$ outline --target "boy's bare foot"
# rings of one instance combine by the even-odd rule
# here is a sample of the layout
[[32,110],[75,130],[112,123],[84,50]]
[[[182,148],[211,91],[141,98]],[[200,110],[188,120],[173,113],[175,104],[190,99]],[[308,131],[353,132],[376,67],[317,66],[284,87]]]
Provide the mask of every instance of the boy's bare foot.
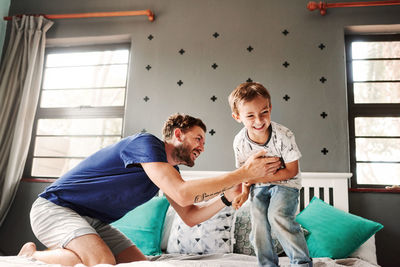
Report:
[[36,246],[33,242],[29,242],[25,244],[24,244],[19,253],[18,252],[18,256],[22,256],[31,257],[34,253],[36,250]]

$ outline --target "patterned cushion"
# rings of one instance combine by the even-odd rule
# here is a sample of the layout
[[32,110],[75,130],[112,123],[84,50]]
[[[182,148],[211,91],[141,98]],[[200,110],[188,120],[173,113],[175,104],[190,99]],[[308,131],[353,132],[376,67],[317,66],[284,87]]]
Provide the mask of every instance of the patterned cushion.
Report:
[[232,253],[233,249],[233,238],[234,216],[235,212],[232,207],[226,207],[207,221],[192,227],[187,226],[177,214],[175,217],[168,241],[167,249],[167,253],[192,254],[228,253]]
[[[249,235],[251,231],[251,222],[250,205],[250,201],[246,201],[244,205],[236,212],[236,216],[234,234],[234,238],[236,242],[233,247],[233,252],[236,253],[248,255],[255,255],[255,252],[250,240]],[[272,234],[274,245],[275,250],[278,256],[284,252],[284,251],[279,241],[275,238],[273,232]],[[308,231],[303,228],[302,229],[306,237],[309,234]]]
[[233,252],[236,253],[248,255],[255,255],[254,249],[250,241],[249,235],[251,231],[251,218],[249,205],[249,201],[245,201],[247,202],[237,211],[236,216],[234,235],[236,242],[233,247]]

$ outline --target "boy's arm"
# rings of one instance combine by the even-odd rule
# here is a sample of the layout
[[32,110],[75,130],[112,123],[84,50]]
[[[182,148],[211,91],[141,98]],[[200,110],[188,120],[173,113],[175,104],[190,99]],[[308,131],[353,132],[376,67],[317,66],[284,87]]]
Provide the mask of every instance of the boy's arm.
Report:
[[297,175],[299,171],[298,162],[298,160],[289,163],[285,163],[286,167],[282,169],[280,169],[276,172],[274,174],[266,176],[261,178],[253,179],[249,182],[254,183],[266,183],[291,179]]

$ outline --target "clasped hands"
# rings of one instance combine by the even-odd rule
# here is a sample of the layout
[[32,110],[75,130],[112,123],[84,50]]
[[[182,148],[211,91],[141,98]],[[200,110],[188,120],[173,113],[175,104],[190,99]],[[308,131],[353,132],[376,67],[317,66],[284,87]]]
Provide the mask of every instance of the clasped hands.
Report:
[[267,157],[265,151],[259,151],[249,158],[244,165],[248,167],[253,173],[253,178],[248,179],[246,183],[245,181],[242,186],[238,186],[235,188],[233,193],[236,195],[232,201],[232,205],[235,209],[239,209],[248,198],[251,184],[259,182],[267,182],[269,177],[272,177],[281,167],[281,162],[279,157]]
[[264,182],[268,180],[268,178],[272,176],[278,171],[282,164],[279,157],[271,157],[267,156],[265,151],[259,151],[248,158],[244,164],[244,166],[248,173],[247,177],[249,178],[243,181],[252,184],[259,182]]

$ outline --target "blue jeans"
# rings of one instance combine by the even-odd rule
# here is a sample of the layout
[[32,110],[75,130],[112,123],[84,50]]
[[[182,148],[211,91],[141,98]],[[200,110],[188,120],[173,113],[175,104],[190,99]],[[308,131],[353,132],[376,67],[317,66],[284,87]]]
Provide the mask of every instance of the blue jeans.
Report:
[[295,217],[298,204],[299,189],[276,185],[269,185],[271,186],[255,187],[253,186],[250,193],[252,224],[252,230],[250,234],[250,238],[254,248],[258,260],[259,266],[279,266],[279,258],[274,249],[273,240],[271,236],[271,230],[278,240],[281,244],[287,256],[289,257],[291,266],[302,267],[311,267],[312,263],[304,235],[299,224],[295,221]]

